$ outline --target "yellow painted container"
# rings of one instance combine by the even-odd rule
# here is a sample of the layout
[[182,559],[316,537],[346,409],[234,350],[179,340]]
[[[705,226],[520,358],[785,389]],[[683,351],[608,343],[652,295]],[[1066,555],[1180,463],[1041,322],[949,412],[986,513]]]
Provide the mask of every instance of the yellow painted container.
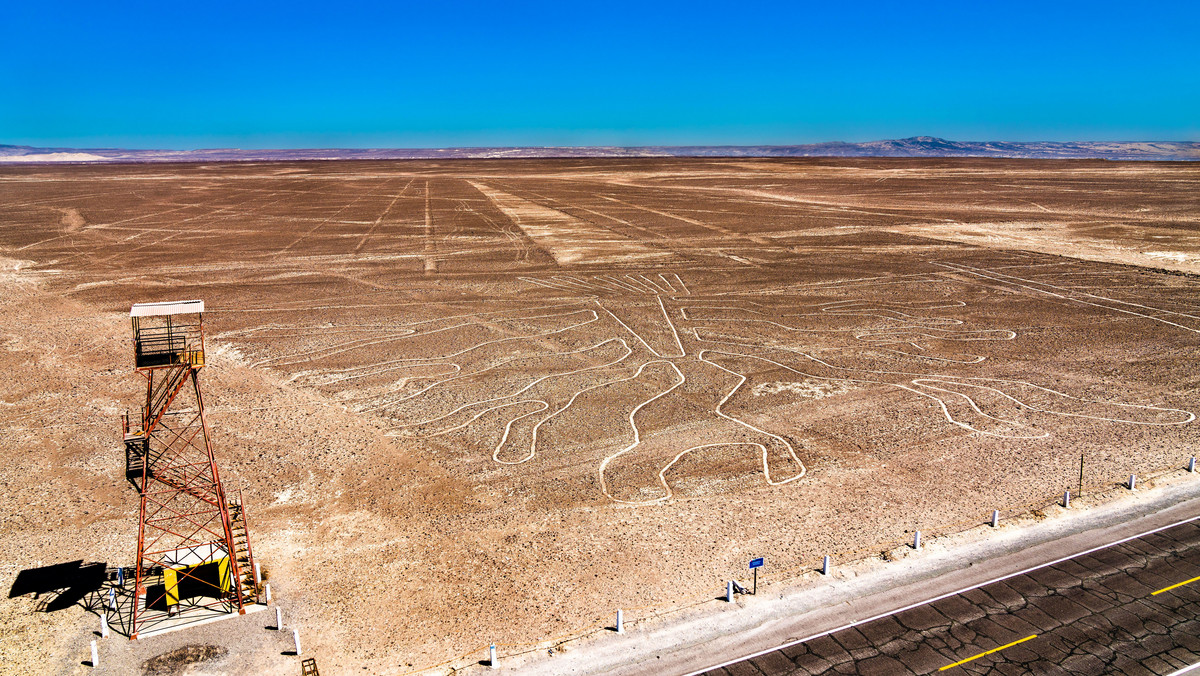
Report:
[[[208,595],[215,597],[220,596],[218,590],[223,593],[232,590],[229,556],[192,565],[164,569],[164,579],[166,590],[166,601],[168,606],[177,605],[180,599],[180,582],[189,582],[187,576],[193,576],[191,581],[195,587],[209,586]],[[213,564],[217,564],[217,583],[214,585],[199,575],[196,569]],[[186,598],[200,594],[189,594]]]

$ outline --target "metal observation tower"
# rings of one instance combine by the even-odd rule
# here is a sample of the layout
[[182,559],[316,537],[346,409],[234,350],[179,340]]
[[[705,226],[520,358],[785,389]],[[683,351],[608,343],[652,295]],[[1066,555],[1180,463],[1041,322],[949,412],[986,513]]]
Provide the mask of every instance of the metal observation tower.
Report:
[[123,417],[127,476],[140,493],[139,525],[130,639],[234,612],[243,613],[259,601],[261,583],[250,546],[245,510],[240,499],[230,499],[221,484],[209,434],[198,374],[204,366],[203,301],[133,304],[131,312],[136,372],[146,378],[146,400],[135,420],[126,412]]

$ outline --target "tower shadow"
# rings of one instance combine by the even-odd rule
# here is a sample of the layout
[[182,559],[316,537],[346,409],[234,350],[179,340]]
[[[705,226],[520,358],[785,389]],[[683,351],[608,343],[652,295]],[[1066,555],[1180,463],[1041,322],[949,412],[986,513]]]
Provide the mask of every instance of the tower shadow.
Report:
[[53,612],[71,607],[79,603],[90,609],[92,604],[88,596],[100,591],[107,579],[107,564],[100,562],[85,563],[80,560],[23,570],[19,572],[9,592],[9,599],[31,594],[39,601],[38,612]]

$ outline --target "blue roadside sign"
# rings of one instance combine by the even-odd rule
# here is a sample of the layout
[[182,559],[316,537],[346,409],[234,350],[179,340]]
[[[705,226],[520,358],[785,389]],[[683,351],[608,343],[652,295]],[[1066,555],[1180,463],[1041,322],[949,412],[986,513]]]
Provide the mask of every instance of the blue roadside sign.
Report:
[[749,562],[749,569],[755,569],[761,567],[763,567],[764,563],[764,558],[760,557],[754,559]]

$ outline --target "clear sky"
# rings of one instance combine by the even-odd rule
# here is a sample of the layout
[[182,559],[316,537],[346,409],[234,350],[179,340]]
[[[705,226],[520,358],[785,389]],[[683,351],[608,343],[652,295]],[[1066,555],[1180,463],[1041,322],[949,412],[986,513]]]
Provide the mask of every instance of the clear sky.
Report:
[[1200,2],[1055,3],[964,0],[943,3],[893,2],[621,2],[472,3],[246,2],[34,2],[6,2],[0,17],[0,143],[46,146],[160,148],[416,147],[546,145],[781,144],[933,135],[959,140],[1200,140]]

